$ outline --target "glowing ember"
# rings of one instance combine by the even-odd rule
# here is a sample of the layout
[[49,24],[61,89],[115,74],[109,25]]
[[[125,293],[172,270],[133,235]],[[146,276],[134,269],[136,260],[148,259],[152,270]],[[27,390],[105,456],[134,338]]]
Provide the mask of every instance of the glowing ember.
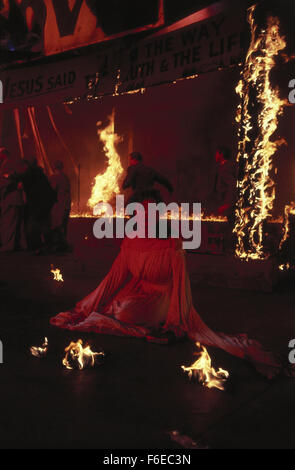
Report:
[[263,223],[271,214],[275,197],[275,187],[272,179],[273,165],[273,156],[284,140],[272,141],[271,138],[277,129],[278,121],[278,116],[282,114],[287,101],[279,98],[278,90],[272,87],[270,78],[271,72],[275,65],[275,59],[287,45],[279,30],[280,24],[278,18],[268,17],[267,28],[259,32],[254,20],[255,6],[250,8],[248,18],[251,28],[251,42],[242,73],[242,78],[236,90],[241,99],[236,120],[240,123],[238,161],[239,165],[243,170],[243,179],[238,182],[238,189],[239,197],[236,212],[236,223],[235,230],[238,241],[235,253],[242,259],[264,259],[268,257],[264,250],[263,243]]
[[224,385],[229,377],[229,373],[226,371],[220,368],[216,372],[211,363],[211,359],[206,348],[200,345],[200,343],[196,343],[197,347],[201,348],[201,352],[195,354],[199,354],[199,358],[189,367],[181,366],[184,371],[187,372],[190,379],[197,378],[200,383],[204,386],[210,389],[212,388],[216,388],[220,390],[225,390]]
[[54,269],[53,265],[51,265],[51,273],[53,274],[54,278],[55,281],[60,282],[64,282],[64,280],[62,275],[60,269]]
[[95,218],[95,217],[92,213],[88,212],[71,212],[70,217],[71,218]]
[[289,270],[291,266],[290,263],[285,263],[287,264],[283,264],[279,266],[279,270],[282,271],[287,271]]
[[[93,209],[99,202],[108,202],[117,194],[119,194],[120,190],[119,182],[120,178],[123,174],[123,168],[121,164],[120,157],[115,146],[120,141],[120,137],[114,133],[114,120],[115,116],[114,111],[110,117],[110,123],[105,129],[98,129],[98,135],[104,146],[104,151],[108,159],[108,166],[105,172],[96,176],[92,190],[92,195],[88,202],[88,206]],[[96,125],[100,126],[100,122]]]
[[47,337],[45,337],[44,342],[41,347],[34,346],[30,347],[30,351],[33,356],[38,357],[38,358],[43,357],[47,354],[48,348],[48,341]]
[[83,342],[80,338],[77,342],[71,342],[69,346],[65,350],[66,354],[62,362],[66,368],[71,370],[77,368],[81,371],[87,367],[94,367],[97,363],[97,358],[102,359],[106,356],[104,352],[100,352],[98,353],[91,350],[90,346],[83,347]]

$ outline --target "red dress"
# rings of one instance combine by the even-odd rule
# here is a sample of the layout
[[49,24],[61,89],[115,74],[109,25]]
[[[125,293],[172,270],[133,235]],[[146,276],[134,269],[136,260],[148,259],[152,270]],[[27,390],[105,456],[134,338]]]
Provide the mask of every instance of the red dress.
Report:
[[171,239],[162,240],[158,239],[125,239],[122,244],[121,250],[110,271],[94,292],[79,302],[73,310],[61,313],[51,319],[51,324],[69,330],[138,337],[144,337],[149,334],[152,327],[163,325],[165,330],[172,331],[178,336],[187,334],[189,338],[202,344],[221,348],[233,355],[250,360],[258,371],[270,378],[276,376],[279,372],[284,371],[290,376],[295,374],[295,369],[284,369],[281,360],[271,352],[267,351],[256,341],[250,339],[244,334],[234,336],[212,331],[202,320],[194,308],[192,301],[191,289],[185,261],[185,254],[179,240]]

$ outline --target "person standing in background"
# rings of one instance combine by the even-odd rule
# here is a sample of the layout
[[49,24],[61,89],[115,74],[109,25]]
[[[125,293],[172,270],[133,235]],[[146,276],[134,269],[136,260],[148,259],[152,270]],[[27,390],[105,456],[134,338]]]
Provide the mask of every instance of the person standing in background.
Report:
[[165,187],[171,194],[173,191],[173,186],[167,178],[152,168],[143,164],[143,156],[138,152],[132,152],[129,156],[129,166],[127,170],[127,174],[123,182],[122,187],[123,190],[132,187],[133,193],[127,202],[140,202],[146,199],[153,199],[157,202],[161,202],[163,200],[160,191],[154,188],[154,184],[157,183]]
[[225,235],[225,251],[232,254],[234,241],[233,231],[235,223],[235,208],[237,189],[237,178],[235,165],[231,158],[231,152],[227,147],[221,146],[217,150],[215,156],[215,160],[217,164],[217,172],[215,182],[214,191],[216,195],[218,204],[218,214],[226,216],[228,220],[227,229]]
[[35,158],[30,161],[25,160],[26,170],[22,176],[22,181],[26,197],[25,216],[25,224],[28,248],[36,254],[40,254],[50,249],[50,227],[51,223],[50,219],[50,215],[52,208],[56,201],[56,195],[49,182],[42,168],[38,164]]
[[12,160],[10,153],[6,147],[0,147],[0,190],[1,212],[0,232],[1,236],[1,252],[12,252],[26,249],[26,245],[24,229],[24,202],[22,184],[19,180],[19,174],[21,174],[24,169],[21,163],[16,161]]
[[229,149],[225,147],[219,147],[216,152],[215,157],[217,165],[217,172],[214,189],[217,195],[219,205],[218,210],[218,214],[223,215],[230,217],[234,209],[236,193],[237,177],[235,168],[231,158],[231,154]]
[[71,184],[69,178],[64,172],[64,164],[60,161],[56,161],[54,165],[54,174],[49,179],[50,183],[56,194],[57,200],[52,209],[51,218],[51,225],[53,236],[53,251],[66,251],[68,247],[67,240],[67,232],[68,224],[71,208]]

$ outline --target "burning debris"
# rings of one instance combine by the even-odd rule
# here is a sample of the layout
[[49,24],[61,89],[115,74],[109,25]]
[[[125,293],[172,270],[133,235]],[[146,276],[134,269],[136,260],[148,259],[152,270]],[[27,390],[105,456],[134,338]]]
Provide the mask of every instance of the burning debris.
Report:
[[60,269],[56,268],[55,270],[53,265],[51,265],[51,273],[53,274],[54,278],[55,281],[60,282],[64,282],[63,276],[62,275]]
[[282,271],[286,271],[290,270],[291,266],[290,267],[290,263],[285,263],[287,264],[282,264],[279,266],[279,270]]
[[46,356],[48,349],[48,341],[47,337],[45,337],[44,342],[40,347],[35,346],[31,346],[30,349],[31,354],[36,357],[41,358],[45,356]]
[[279,146],[286,142],[282,139],[275,141],[271,139],[277,129],[278,119],[288,102],[280,98],[278,90],[273,88],[271,82],[271,73],[277,57],[286,46],[285,40],[280,34],[280,24],[279,19],[270,16],[267,20],[267,28],[259,30],[254,19],[255,6],[249,9],[248,19],[251,29],[251,42],[244,66],[241,73],[242,77],[236,90],[241,99],[236,118],[240,125],[239,136],[239,147],[237,159],[242,176],[238,182],[238,200],[237,204],[235,232],[238,240],[236,250],[237,256],[242,259],[264,259],[268,257],[263,245],[264,239],[263,223],[271,216],[275,194],[275,186],[272,177],[274,168],[273,157]]
[[97,133],[104,146],[104,150],[108,160],[108,166],[105,172],[96,176],[95,179],[91,197],[88,202],[88,206],[92,209],[100,202],[109,202],[112,198],[114,196],[120,192],[119,181],[124,171],[121,162],[119,154],[117,153],[115,145],[120,141],[120,137],[115,132],[115,114],[114,111],[110,117],[110,123],[106,128],[100,129],[101,122],[97,122],[98,129]]
[[200,345],[200,343],[196,343],[197,347],[202,349],[200,353],[195,353],[200,356],[190,367],[180,366],[184,371],[188,373],[188,377],[191,379],[195,379],[201,384],[209,389],[214,388],[224,391],[225,389],[225,384],[229,377],[229,372],[220,368],[216,371],[211,364],[211,359],[207,350],[205,347]]
[[94,367],[102,364],[106,355],[103,351],[99,352],[93,352],[89,345],[83,347],[83,342],[80,338],[77,342],[71,342],[65,350],[66,354],[62,362],[65,367],[70,370],[77,369],[82,370],[86,368]]

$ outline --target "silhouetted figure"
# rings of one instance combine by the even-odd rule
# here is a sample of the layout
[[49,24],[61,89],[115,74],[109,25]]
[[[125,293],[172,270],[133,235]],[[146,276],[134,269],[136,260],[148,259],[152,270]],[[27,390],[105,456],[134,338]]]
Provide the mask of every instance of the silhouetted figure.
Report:
[[214,190],[217,195],[219,207],[217,212],[222,215],[230,215],[232,212],[235,204],[237,179],[236,172],[234,165],[232,161],[230,151],[225,147],[219,147],[215,155],[215,159],[218,166],[217,171]]
[[215,182],[214,191],[217,198],[218,208],[218,214],[227,216],[228,220],[228,225],[226,233],[225,246],[226,251],[230,252],[233,251],[233,232],[235,221],[235,208],[236,196],[237,178],[235,166],[231,158],[230,150],[226,147],[219,147],[216,152],[215,159],[218,166]]
[[22,181],[26,197],[25,217],[26,235],[29,249],[38,252],[43,251],[50,247],[50,215],[52,208],[56,201],[56,195],[49,182],[42,168],[37,164],[37,160],[35,158],[31,164],[26,160],[25,163],[27,168],[22,177]]
[[158,202],[162,201],[162,197],[159,190],[154,189],[154,184],[158,183],[165,187],[171,194],[173,191],[173,187],[169,180],[154,169],[143,164],[143,160],[142,155],[138,152],[132,152],[129,157],[129,166],[127,171],[127,175],[123,183],[122,187],[124,190],[130,187],[133,189],[133,193],[127,202],[140,202],[144,200],[154,200]]
[[67,239],[67,232],[68,224],[71,208],[71,186],[69,178],[64,172],[64,164],[60,161],[55,161],[54,168],[55,172],[50,178],[50,183],[56,194],[57,200],[53,207],[51,217],[51,225],[53,233],[53,242],[55,251],[64,251],[68,248]]
[[6,148],[2,147],[0,150],[0,191],[1,213],[0,231],[1,237],[1,251],[8,252],[16,251],[26,249],[26,246],[24,230],[24,203],[22,187],[17,175],[23,171],[22,163],[12,160],[10,153]]

